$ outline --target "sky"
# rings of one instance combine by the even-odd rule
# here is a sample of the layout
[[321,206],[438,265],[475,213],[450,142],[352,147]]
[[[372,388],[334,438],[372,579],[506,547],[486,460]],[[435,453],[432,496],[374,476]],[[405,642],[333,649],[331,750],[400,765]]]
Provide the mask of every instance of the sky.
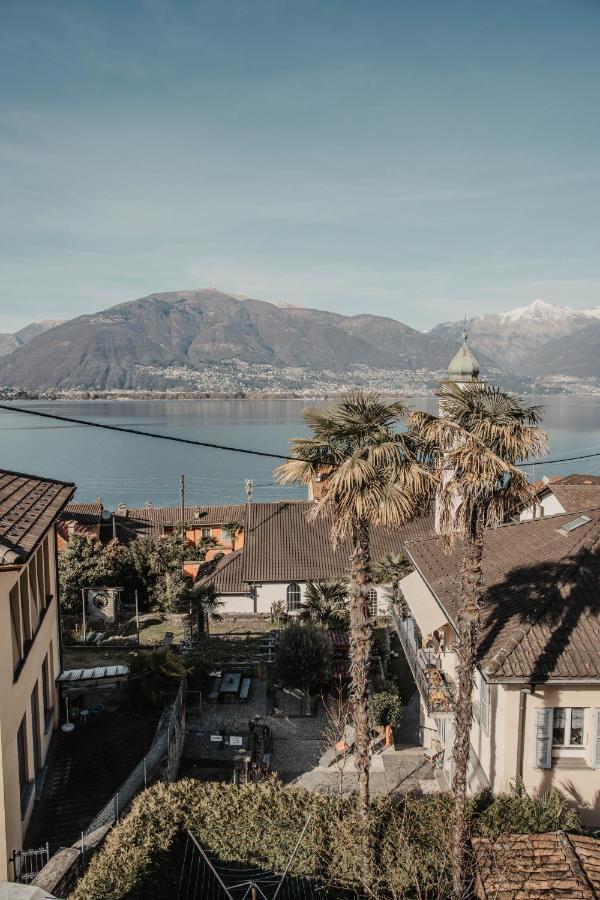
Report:
[[12,331],[37,318],[70,318],[155,292],[212,286],[254,297],[353,314],[367,312],[391,316],[423,330],[443,321],[523,306],[537,298],[578,307],[600,305],[600,114],[600,0],[197,0],[0,0],[0,331]]

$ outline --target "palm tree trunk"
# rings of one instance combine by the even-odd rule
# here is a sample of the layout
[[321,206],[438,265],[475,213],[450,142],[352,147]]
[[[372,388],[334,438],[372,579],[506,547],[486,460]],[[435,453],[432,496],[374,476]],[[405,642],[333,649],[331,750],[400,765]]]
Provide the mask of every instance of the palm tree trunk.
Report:
[[455,716],[455,738],[453,752],[455,768],[453,781],[454,805],[452,851],[453,875],[453,900],[463,900],[467,895],[470,882],[468,859],[467,785],[470,747],[470,737],[472,718],[472,695],[474,683],[474,670],[480,625],[479,605],[482,587],[482,565],[484,545],[484,510],[480,508],[474,516],[461,570],[461,606],[458,617],[458,640],[457,651],[458,693]]
[[350,626],[351,684],[355,748],[355,763],[358,798],[358,811],[363,823],[363,871],[365,879],[369,879],[370,863],[369,815],[370,809],[369,782],[370,754],[370,736],[368,698],[369,665],[372,640],[372,623],[369,615],[367,598],[370,561],[369,530],[367,523],[357,522],[353,530],[353,550],[351,558],[351,573],[349,596]]

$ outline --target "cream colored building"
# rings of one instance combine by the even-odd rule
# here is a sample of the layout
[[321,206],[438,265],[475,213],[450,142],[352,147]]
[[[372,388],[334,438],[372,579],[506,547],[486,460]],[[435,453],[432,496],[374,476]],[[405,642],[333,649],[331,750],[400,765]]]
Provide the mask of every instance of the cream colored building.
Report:
[[59,513],[74,493],[74,485],[28,475],[0,470],[0,881],[13,878],[13,872],[9,862],[13,851],[21,849],[23,839],[41,783],[51,735],[59,720],[58,696],[55,681],[60,669],[58,594],[55,523]]
[[[483,567],[482,630],[475,683],[469,785],[472,791],[487,785],[496,791],[506,791],[520,778],[528,791],[537,795],[552,785],[562,790],[587,825],[600,826],[600,509],[595,508],[501,526],[487,531]],[[419,688],[423,744],[437,754],[448,783],[452,782],[454,726],[451,699],[456,687],[455,637],[460,585],[461,552],[446,555],[439,537],[405,545],[416,570],[400,584],[412,616],[403,619],[394,611],[394,621]]]

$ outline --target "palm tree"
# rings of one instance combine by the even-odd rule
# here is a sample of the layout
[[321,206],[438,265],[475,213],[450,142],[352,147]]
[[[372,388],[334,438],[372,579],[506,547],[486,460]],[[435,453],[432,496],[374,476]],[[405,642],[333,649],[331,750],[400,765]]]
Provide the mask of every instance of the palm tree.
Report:
[[409,562],[403,554],[393,553],[387,553],[373,568],[373,574],[377,583],[389,586],[389,595],[392,601],[402,607],[402,614],[406,614],[405,603],[400,588],[400,582],[409,572],[411,567]]
[[449,551],[458,542],[463,555],[461,571],[461,594],[457,622],[458,693],[455,711],[453,853],[453,897],[458,900],[465,896],[468,882],[466,801],[475,661],[480,632],[480,611],[485,528],[502,524],[510,514],[533,499],[532,489],[518,464],[528,458],[540,456],[547,449],[547,436],[540,427],[541,411],[539,407],[527,407],[517,398],[480,381],[461,385],[450,383],[438,388],[441,416],[414,411],[409,417],[409,427],[416,440],[420,440],[438,481],[436,523]]
[[370,870],[369,805],[370,729],[368,703],[368,679],[372,637],[372,627],[367,597],[371,580],[370,525],[388,526],[404,522],[416,513],[419,502],[431,486],[431,476],[417,460],[414,436],[396,431],[400,419],[408,413],[406,407],[400,402],[385,403],[376,393],[350,392],[338,405],[331,408],[309,408],[304,411],[304,418],[313,436],[292,441],[292,458],[275,471],[280,483],[310,483],[325,470],[329,475],[322,483],[321,495],[314,502],[310,515],[313,519],[323,515],[330,517],[333,545],[347,539],[351,542],[349,598],[350,627],[351,685],[355,734],[355,760],[358,794],[358,810],[363,822],[363,866],[366,878]]
[[311,581],[306,584],[304,601],[301,605],[298,617],[302,621],[315,623],[322,626],[339,625],[344,622],[346,606],[348,595],[348,586],[346,581],[333,580]]

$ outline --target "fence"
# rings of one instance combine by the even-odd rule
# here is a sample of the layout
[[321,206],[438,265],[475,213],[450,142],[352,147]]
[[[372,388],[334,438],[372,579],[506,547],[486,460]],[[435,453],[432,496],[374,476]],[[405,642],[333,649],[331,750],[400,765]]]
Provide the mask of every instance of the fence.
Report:
[[14,880],[21,883],[31,883],[38,873],[48,862],[50,858],[49,844],[47,843],[45,847],[29,850],[14,850],[10,861],[13,863]]
[[[26,857],[28,868],[21,870],[27,874],[27,880],[49,891],[56,891],[71,885],[85,870],[87,862],[107,831],[116,823],[138,793],[158,778],[171,781],[176,778],[182,755],[185,735],[186,695],[186,681],[181,683],[175,702],[164,711],[159,722],[150,750],[132,771],[116,792],[96,815],[82,834],[76,850],[72,847],[70,855],[64,849],[50,859],[48,847],[45,851],[16,851],[13,857]],[[52,873],[52,885],[44,877],[44,867],[49,861],[54,862],[61,854],[65,854],[65,866],[57,865],[58,872],[56,876]],[[24,881],[26,877],[19,877],[18,860],[15,864],[15,880]]]
[[163,765],[165,780],[174,780],[180,763],[185,733],[185,683],[182,682],[174,704],[167,711],[167,720],[161,717],[153,743],[148,753],[132,771],[116,792],[94,818],[82,834],[82,852],[85,865],[85,838],[101,828],[114,825],[136,795],[155,779]]

